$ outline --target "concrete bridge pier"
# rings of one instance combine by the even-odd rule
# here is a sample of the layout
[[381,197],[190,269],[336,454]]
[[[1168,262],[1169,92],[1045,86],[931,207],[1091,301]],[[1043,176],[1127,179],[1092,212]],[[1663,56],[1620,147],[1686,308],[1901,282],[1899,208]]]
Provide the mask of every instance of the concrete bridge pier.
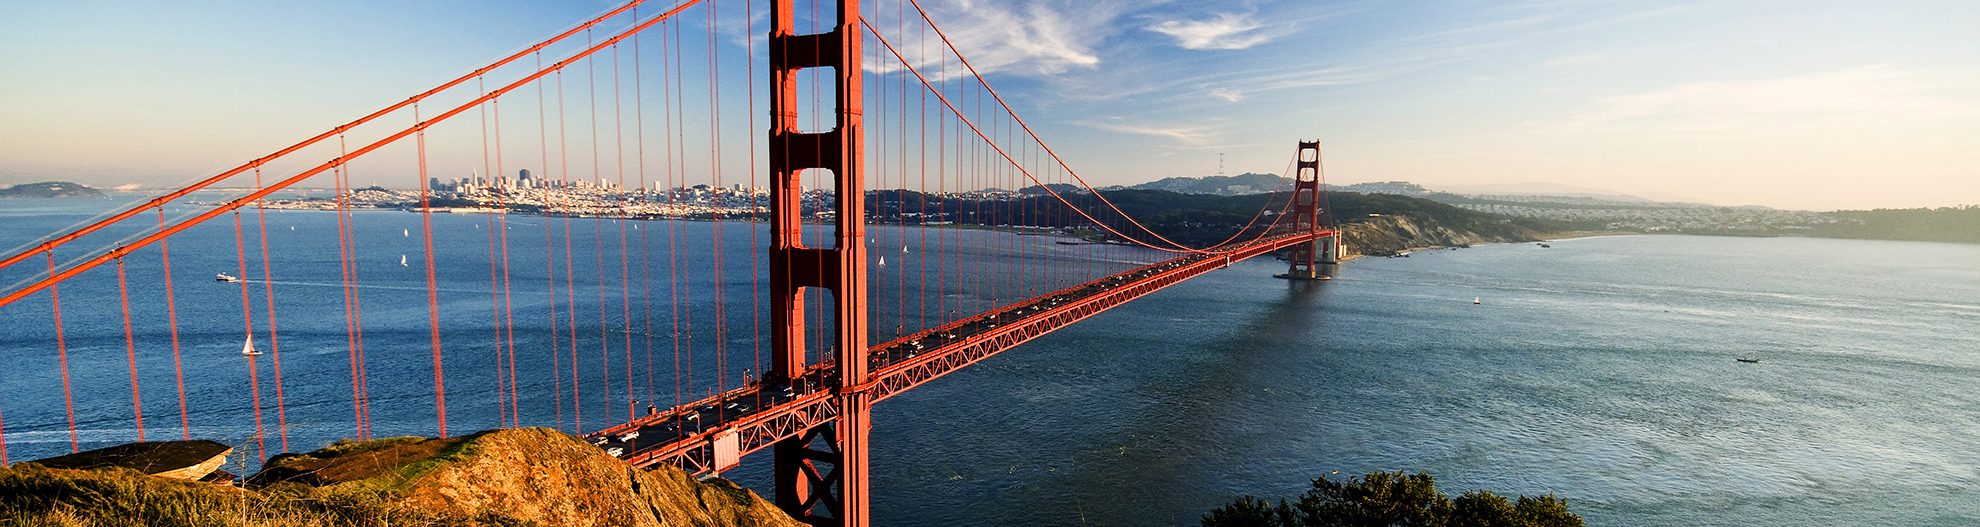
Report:
[[1330,280],[1337,269],[1341,258],[1342,250],[1338,235],[1315,238],[1311,243],[1298,245],[1289,250],[1286,258],[1289,262],[1288,272],[1274,277],[1295,280]]

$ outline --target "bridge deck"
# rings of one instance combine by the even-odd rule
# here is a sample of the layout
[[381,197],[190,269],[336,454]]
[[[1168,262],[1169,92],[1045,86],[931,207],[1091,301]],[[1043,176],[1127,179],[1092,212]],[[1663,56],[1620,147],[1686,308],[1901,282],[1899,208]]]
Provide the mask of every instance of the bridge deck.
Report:
[[[1273,236],[1211,254],[1189,254],[1070,287],[959,321],[870,347],[870,382],[848,389],[869,393],[875,403],[1065,326],[1172,285],[1245,259],[1334,234],[1326,231]],[[734,455],[748,455],[836,417],[840,407],[835,366],[829,363],[814,366],[795,382],[754,384],[650,415],[587,435],[589,441],[640,467],[669,463],[696,474],[716,471],[732,460],[717,461],[718,443],[732,442]]]

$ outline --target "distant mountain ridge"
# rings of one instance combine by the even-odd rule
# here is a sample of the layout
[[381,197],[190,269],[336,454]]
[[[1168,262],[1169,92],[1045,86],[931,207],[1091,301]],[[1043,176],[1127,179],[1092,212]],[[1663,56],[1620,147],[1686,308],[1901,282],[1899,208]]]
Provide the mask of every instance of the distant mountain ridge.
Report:
[[1246,173],[1234,176],[1176,177],[1166,178],[1152,182],[1125,187],[1140,190],[1159,190],[1187,194],[1204,194],[1226,196],[1250,195],[1292,190],[1294,180],[1274,174],[1258,173]]

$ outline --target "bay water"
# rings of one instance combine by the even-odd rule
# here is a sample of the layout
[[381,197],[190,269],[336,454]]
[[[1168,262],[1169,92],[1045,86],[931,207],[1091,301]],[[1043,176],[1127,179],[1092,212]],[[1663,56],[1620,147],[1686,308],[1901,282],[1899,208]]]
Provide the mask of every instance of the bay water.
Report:
[[[1980,514],[1980,246],[1820,239],[1618,236],[1419,252],[1409,258],[1355,259],[1327,284],[1272,279],[1281,264],[1262,258],[1191,280],[1052,334],[880,404],[875,410],[871,475],[875,521],[882,525],[1194,525],[1202,513],[1241,494],[1289,498],[1319,475],[1402,469],[1434,473],[1446,492],[1555,493],[1596,525],[1974,525]],[[618,291],[617,222],[574,219],[573,289],[561,283],[562,220],[511,216],[518,362],[525,425],[597,429],[634,411],[626,399],[665,402],[735,383],[758,365],[750,258],[768,236],[748,223],[639,222],[655,246],[628,258],[629,291]],[[238,443],[248,455],[280,451],[277,419],[287,422],[289,450],[308,450],[353,433],[350,371],[332,214],[281,210],[268,215],[272,236],[284,362],[283,416],[274,415],[272,364],[257,358],[263,402],[250,397],[238,286],[213,283],[212,274],[239,270],[231,218],[202,226],[172,239],[191,435]],[[418,215],[382,210],[355,215],[368,255],[361,263],[373,436],[434,433],[428,332]],[[127,358],[111,265],[64,285],[65,327],[79,434],[84,449],[134,439]],[[487,244],[476,234],[437,238],[436,260],[461,263],[440,272],[450,424],[456,432],[499,426]],[[11,366],[0,372],[0,404],[12,460],[66,453],[69,442],[46,294],[0,310],[0,346]],[[182,432],[156,278],[130,282],[149,437],[177,438]],[[926,256],[947,270],[974,263],[1049,258],[1049,239],[932,228],[951,245],[894,256],[891,274]],[[688,246],[706,247],[717,228],[725,238],[726,333],[713,333],[712,275],[665,282],[642,276],[670,263],[658,232],[674,232]],[[0,246],[12,246],[88,217],[89,203],[18,201],[0,205]],[[1013,290],[951,274],[935,309],[967,311],[1009,300]],[[918,299],[876,303],[874,339],[913,329],[927,308]],[[553,330],[549,309],[574,310],[582,329],[575,355],[585,384],[578,407],[567,403],[569,328]],[[644,327],[644,299],[668,305],[680,287],[691,324]],[[1060,269],[1119,270],[1161,255],[1113,250]],[[767,456],[754,456],[727,476],[766,492]],[[436,231],[474,234],[488,225],[481,215],[437,215]],[[688,380],[671,384],[671,345],[677,334],[688,341]],[[260,276],[254,217],[244,221],[250,280]],[[129,272],[154,277],[158,258],[128,258]],[[876,278],[876,298],[901,297],[900,287]],[[642,360],[649,336],[659,344],[658,365]],[[265,328],[261,288],[248,303]],[[0,273],[5,284],[27,277],[24,267]],[[267,442],[252,441],[257,406]],[[708,253],[675,264],[706,269]],[[919,240],[918,229],[898,229],[896,241]]]

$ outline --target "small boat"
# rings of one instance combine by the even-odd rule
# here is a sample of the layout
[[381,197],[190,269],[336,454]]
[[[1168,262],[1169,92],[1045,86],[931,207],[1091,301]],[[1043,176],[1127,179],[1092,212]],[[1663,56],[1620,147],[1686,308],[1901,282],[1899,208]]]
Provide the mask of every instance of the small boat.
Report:
[[909,249],[908,247],[904,245],[901,249],[901,253],[905,254],[909,253]]
[[878,262],[878,266],[882,267],[886,266],[886,261],[884,257],[885,256],[883,256],[879,258]]
[[1551,245],[1544,243],[1538,243],[1537,245],[1542,248],[1551,248]]
[[409,237],[409,229],[402,229],[402,237]]
[[1737,362],[1746,363],[1758,363],[1761,361],[1756,358],[1751,358],[1741,357],[1736,359]]
[[1482,304],[1482,297],[1474,297],[1473,305],[1478,305]]
[[239,282],[240,278],[224,273],[217,273],[215,279],[217,282],[234,283]]
[[244,342],[241,354],[245,356],[258,356],[264,354],[254,348],[252,342],[252,338],[250,335]]
[[402,267],[407,267],[408,263],[407,256],[402,254],[399,262]]

